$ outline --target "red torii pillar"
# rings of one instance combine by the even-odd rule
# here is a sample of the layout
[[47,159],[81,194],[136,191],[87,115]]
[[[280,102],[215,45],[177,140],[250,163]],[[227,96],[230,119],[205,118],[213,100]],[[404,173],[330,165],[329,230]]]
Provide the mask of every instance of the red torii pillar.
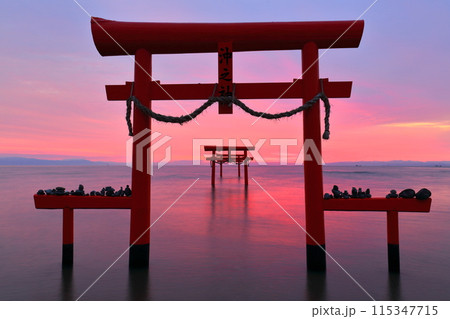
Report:
[[[135,267],[148,266],[149,262],[150,226],[150,221],[151,177],[150,172],[146,172],[147,163],[153,164],[145,155],[148,152],[142,152],[143,158],[137,158],[136,154],[137,150],[137,145],[144,142],[140,139],[133,140],[132,184],[133,197],[131,210],[130,223],[130,242],[129,267]],[[152,61],[150,53],[144,49],[138,49],[135,54],[134,85],[134,90],[133,94],[140,100],[143,105],[151,108],[150,86],[152,81],[151,74]],[[133,113],[133,132],[134,136],[143,131],[151,129],[151,120],[134,106]],[[150,136],[146,133],[142,139],[147,141],[146,148],[150,147]],[[142,171],[138,169],[137,161],[141,161]],[[149,156],[152,156],[150,151]]]
[[[233,93],[240,99],[276,99],[285,91],[283,98],[302,98],[306,102],[319,93],[318,49],[341,48],[352,48],[359,47],[365,21],[288,22],[238,23],[160,23],[118,22],[93,17],[91,23],[94,42],[100,54],[104,56],[135,54],[138,61],[141,50],[146,50],[148,57],[146,61],[150,61],[150,54],[199,53],[218,52],[219,47],[229,47],[230,52],[272,50],[302,50],[302,58],[304,75],[303,79],[289,83],[233,83]],[[305,174],[305,199],[307,258],[308,270],[325,270],[325,246],[322,169],[319,163],[306,161],[304,166]],[[216,84],[174,84],[164,85],[138,75],[136,70],[135,81],[136,90],[134,94],[145,105],[150,106],[150,100],[187,99],[208,99],[216,86]],[[149,225],[150,215],[150,177],[146,179],[134,170],[133,166],[133,201],[130,243],[142,231]],[[320,109],[317,105],[304,113],[304,139],[312,139],[320,152],[321,148],[320,123]],[[329,82],[326,78],[322,84],[327,97],[350,97],[351,82]],[[130,263],[144,264],[148,263],[148,250],[149,234],[139,240],[130,253]],[[106,86],[108,100],[125,100],[129,97],[132,83]],[[142,114],[135,110],[134,114],[136,125],[141,125],[136,130],[151,126],[140,121]],[[232,109],[227,106],[221,106],[218,113],[232,113]],[[139,85],[143,91],[137,91],[138,81]],[[131,257],[135,254],[142,257]]]
[[[326,270],[325,237],[324,215],[323,204],[323,182],[322,163],[316,162],[320,160],[311,155],[312,161],[304,160],[304,181],[305,203],[305,214],[307,250],[307,265],[308,269],[319,270]],[[304,87],[304,91],[303,104],[311,99],[320,91],[319,80],[319,69],[318,46],[313,42],[307,42],[302,49],[302,63]],[[303,112],[303,140],[312,139],[321,155],[321,145],[320,112],[319,101],[313,107]]]

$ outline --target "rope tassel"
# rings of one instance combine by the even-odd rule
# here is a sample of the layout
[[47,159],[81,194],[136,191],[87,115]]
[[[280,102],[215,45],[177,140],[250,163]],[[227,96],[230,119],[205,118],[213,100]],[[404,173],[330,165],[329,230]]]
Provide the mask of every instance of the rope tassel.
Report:
[[227,96],[211,97],[202,105],[191,113],[189,114],[176,117],[172,116],[164,115],[155,112],[145,106],[134,96],[130,96],[126,102],[127,106],[126,117],[129,132],[129,136],[133,136],[133,132],[131,120],[131,107],[132,109],[131,101],[142,112],[146,115],[158,121],[169,123],[175,123],[182,124],[190,121],[194,119],[210,106],[216,102],[227,103],[231,103],[239,107],[244,111],[253,116],[268,119],[278,119],[288,117],[290,117],[311,107],[321,99],[324,103],[325,112],[324,123],[324,132],[322,138],[328,140],[330,135],[330,126],[329,122],[330,112],[330,105],[327,97],[322,91],[303,105],[289,111],[272,114],[253,110],[238,99],[233,96]]

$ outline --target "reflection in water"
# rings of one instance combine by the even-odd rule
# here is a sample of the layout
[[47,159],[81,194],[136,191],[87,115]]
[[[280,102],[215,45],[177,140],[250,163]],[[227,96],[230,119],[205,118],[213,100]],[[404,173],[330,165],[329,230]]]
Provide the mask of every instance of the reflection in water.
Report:
[[214,225],[216,217],[216,189],[215,187],[211,187],[210,195],[211,203],[210,201],[211,212],[211,216],[209,219],[208,228],[208,232],[211,233],[214,231]]
[[66,301],[70,301],[74,300],[73,297],[73,267],[71,266],[62,266],[61,275],[61,288],[60,290],[61,300]]
[[211,208],[211,216],[213,217],[215,216],[216,204],[216,191],[215,187],[211,187],[211,204],[210,202]]
[[[248,195],[249,189],[240,184],[237,184],[231,189],[226,186],[222,187],[210,187],[210,209],[211,213],[208,219],[208,230],[211,235],[215,233],[220,235],[220,231],[224,228],[224,223],[228,223],[232,222],[234,227],[236,221],[241,231],[240,234],[242,238],[246,238],[251,227],[249,219],[249,204]],[[233,230],[228,228],[225,232]]]
[[326,272],[321,272],[307,271],[307,276],[305,296],[307,301],[314,301],[327,300],[326,277]]
[[131,269],[130,267],[128,274],[128,300],[136,301],[140,301],[151,300],[151,296],[149,288],[149,268],[141,268]]
[[246,240],[250,239],[248,238],[251,226],[250,224],[249,215],[249,209],[248,204],[249,206],[248,197],[248,187],[244,187],[243,189],[244,193],[243,213],[243,227],[242,238],[245,238]]
[[401,280],[400,273],[389,273],[388,280],[388,292],[389,300],[396,301],[402,300],[401,291]]
[[[249,188],[234,173],[217,180],[216,187],[211,188],[209,167],[174,167],[159,170],[152,180],[152,215],[154,220],[200,175],[200,181],[177,202],[152,230],[151,274],[147,269],[129,270],[127,260],[121,260],[84,296],[83,300],[351,300],[367,300],[367,296],[333,263],[329,261],[326,274],[306,272],[305,233],[250,179]],[[78,252],[74,268],[60,268],[60,214],[43,210],[36,214],[31,195],[39,188],[59,185],[73,188],[83,183],[87,189],[100,189],[106,185],[120,186],[129,183],[129,167],[37,167],[0,168],[0,187],[4,192],[0,199],[0,300],[75,300],[129,244],[129,214],[119,211],[78,211],[76,233]],[[385,242],[385,214],[337,213],[326,214],[327,248],[372,295],[392,300],[448,300],[450,253],[442,250],[441,243],[450,242],[450,214],[445,214],[450,206],[448,192],[450,181],[450,169],[420,168],[342,168],[324,167],[324,189],[329,190],[335,184],[348,189],[354,185],[370,187],[374,196],[384,196],[391,188],[402,189],[427,187],[433,191],[433,205],[431,214],[403,214],[401,220],[401,235],[406,238],[401,249],[409,259],[402,263],[402,278],[397,274],[388,275]],[[298,167],[253,167],[251,174],[300,224],[304,225],[303,180]]]
[[244,215],[246,223],[248,222],[248,214],[249,210],[248,203],[249,205],[248,198],[248,187],[245,187],[244,190]]

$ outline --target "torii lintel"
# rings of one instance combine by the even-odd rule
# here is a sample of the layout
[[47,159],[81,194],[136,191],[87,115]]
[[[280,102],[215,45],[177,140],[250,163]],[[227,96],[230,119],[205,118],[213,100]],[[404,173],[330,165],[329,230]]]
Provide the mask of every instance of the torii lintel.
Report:
[[200,53],[217,52],[218,42],[233,42],[233,52],[246,51],[285,50],[300,50],[307,42],[314,42],[319,49],[338,48],[357,48],[361,40],[364,27],[364,20],[344,21],[283,22],[231,23],[166,23],[144,22],[121,22],[91,17],[91,27],[94,43],[99,53],[104,56],[135,54],[137,50],[144,49],[153,54]]

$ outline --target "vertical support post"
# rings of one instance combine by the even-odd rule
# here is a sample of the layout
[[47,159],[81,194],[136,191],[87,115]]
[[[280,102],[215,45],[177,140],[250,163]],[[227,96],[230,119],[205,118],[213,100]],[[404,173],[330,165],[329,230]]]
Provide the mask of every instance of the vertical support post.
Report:
[[62,252],[62,266],[73,266],[73,255],[74,233],[74,212],[73,208],[63,208],[63,220],[62,235],[63,239]]
[[222,170],[223,162],[218,163],[220,164],[220,176],[222,179],[223,173],[222,175]]
[[247,154],[247,150],[245,150],[244,153],[244,173],[245,185],[247,188],[248,184],[248,165],[249,161],[246,161],[248,155]]
[[[150,198],[151,192],[150,187],[151,179],[150,172],[145,171],[143,163],[151,161],[151,159],[146,157],[147,152],[143,152],[142,148],[146,148],[150,147],[150,136],[145,133],[146,141],[133,141],[133,153],[132,184],[133,198],[131,211],[130,230],[130,238],[129,267],[148,267],[149,263],[150,227]],[[150,89],[151,85],[151,54],[147,51],[143,49],[138,49],[135,56],[134,94],[140,101],[144,105],[151,109]],[[133,109],[133,133],[135,136],[141,132],[147,130],[150,134],[151,123],[150,118],[144,114],[135,106]],[[142,157],[137,159],[137,154]]]
[[397,273],[400,272],[400,264],[399,241],[399,234],[398,211],[387,211],[387,233],[388,255],[388,263],[389,271]]
[[[211,169],[212,167],[211,176],[211,184],[213,188],[215,185],[215,160],[212,160],[211,163]],[[212,153],[212,157],[215,158],[216,154],[214,150]]]
[[[307,266],[308,270],[322,271],[326,270],[325,237],[323,199],[323,184],[322,167],[321,159],[316,159],[312,153],[311,160],[305,160],[304,165],[305,212],[306,230],[310,236],[306,235],[307,261]],[[307,42],[302,49],[302,62],[304,93],[303,104],[311,99],[320,91],[319,86],[319,80],[318,47],[314,42]],[[312,140],[321,155],[321,139],[320,114],[319,101],[314,106],[303,112],[303,141]],[[305,153],[305,159],[307,158]]]
[[241,175],[241,167],[240,169],[241,162],[238,161],[237,163],[238,169],[238,177],[242,176]]
[[[218,45],[218,92],[220,96],[233,96],[233,88],[232,65],[232,42],[220,42]],[[219,103],[219,114],[232,114],[233,110],[232,105],[228,105],[228,103]]]

